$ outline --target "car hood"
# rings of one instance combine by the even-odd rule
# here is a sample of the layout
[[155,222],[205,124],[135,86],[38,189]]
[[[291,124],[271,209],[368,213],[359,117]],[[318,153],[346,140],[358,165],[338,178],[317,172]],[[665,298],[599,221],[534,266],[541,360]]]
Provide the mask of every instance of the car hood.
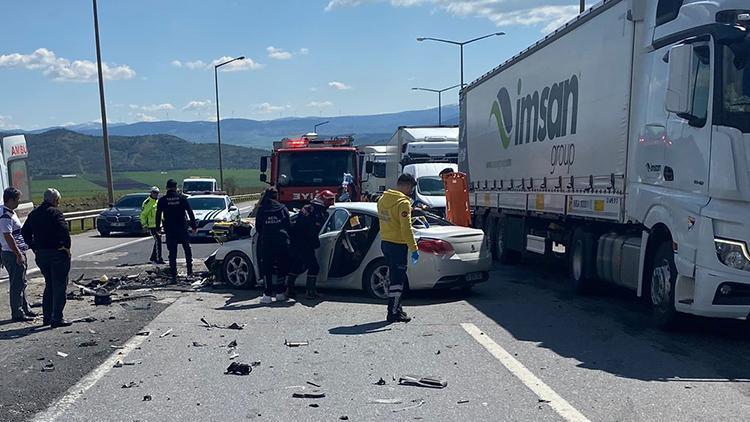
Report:
[[140,216],[141,210],[140,208],[123,208],[113,207],[100,213],[101,216],[118,216],[116,215],[125,216]]
[[222,220],[228,218],[228,214],[227,210],[193,210],[195,217],[197,221],[206,220]]

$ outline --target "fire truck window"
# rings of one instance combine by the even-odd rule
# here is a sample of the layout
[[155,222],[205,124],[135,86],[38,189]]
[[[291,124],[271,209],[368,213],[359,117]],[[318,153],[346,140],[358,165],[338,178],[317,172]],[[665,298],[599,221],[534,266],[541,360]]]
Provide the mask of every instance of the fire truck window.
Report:
[[355,174],[355,158],[352,151],[304,151],[306,152],[283,153],[279,155],[279,174],[285,178],[283,185],[280,176],[279,185],[288,186],[339,186],[344,173]]

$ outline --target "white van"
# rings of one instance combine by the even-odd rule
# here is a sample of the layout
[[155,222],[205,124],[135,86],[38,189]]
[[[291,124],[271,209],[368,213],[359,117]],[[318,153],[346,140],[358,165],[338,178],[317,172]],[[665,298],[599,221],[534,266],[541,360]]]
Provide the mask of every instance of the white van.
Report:
[[415,207],[421,207],[444,217],[446,204],[444,185],[439,173],[448,167],[455,172],[459,170],[456,164],[448,163],[419,163],[405,165],[402,173],[411,175],[416,179],[417,183],[413,196]]

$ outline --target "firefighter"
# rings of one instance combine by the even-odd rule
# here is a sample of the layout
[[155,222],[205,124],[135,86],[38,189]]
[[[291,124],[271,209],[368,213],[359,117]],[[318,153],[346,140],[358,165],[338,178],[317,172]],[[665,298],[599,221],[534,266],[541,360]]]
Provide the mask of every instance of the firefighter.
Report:
[[156,230],[159,230],[163,224],[169,256],[170,275],[172,283],[176,283],[177,271],[177,249],[178,245],[182,245],[185,256],[187,267],[187,275],[192,277],[192,252],[188,234],[188,222],[194,233],[197,228],[194,214],[187,200],[187,196],[177,192],[177,182],[173,179],[169,179],[166,184],[167,193],[158,200],[155,221]]
[[156,213],[158,200],[160,191],[158,187],[154,186],[151,188],[150,195],[144,201],[142,205],[142,211],[140,215],[141,226],[146,229],[153,238],[154,242],[149,262],[156,264],[163,264],[165,263],[162,256],[162,246],[161,235],[156,225]]
[[387,322],[408,322],[412,319],[402,310],[401,299],[406,279],[407,261],[410,252],[412,261],[415,265],[419,258],[416,241],[412,230],[411,213],[412,208],[410,198],[416,185],[414,177],[408,174],[402,174],[398,179],[396,189],[387,189],[377,203],[378,216],[380,222],[381,248],[389,269],[390,279],[388,294],[388,307]]
[[277,301],[285,301],[283,281],[287,274],[290,260],[289,256],[290,236],[289,238],[290,222],[289,213],[286,207],[278,201],[278,192],[275,187],[270,187],[265,192],[259,206],[256,218],[256,228],[258,235],[258,255],[260,259],[260,268],[261,276],[265,282],[265,290],[260,302],[266,304],[271,303],[274,294]]
[[317,276],[320,268],[314,251],[320,247],[319,234],[328,217],[327,209],[335,203],[335,194],[329,190],[325,190],[316,194],[311,203],[304,206],[298,215],[292,230],[291,243],[294,259],[292,270],[287,277],[286,282],[287,288],[286,295],[293,298],[296,294],[295,289],[295,281],[299,275],[307,271],[306,290],[306,296],[309,300],[319,297],[316,288]]

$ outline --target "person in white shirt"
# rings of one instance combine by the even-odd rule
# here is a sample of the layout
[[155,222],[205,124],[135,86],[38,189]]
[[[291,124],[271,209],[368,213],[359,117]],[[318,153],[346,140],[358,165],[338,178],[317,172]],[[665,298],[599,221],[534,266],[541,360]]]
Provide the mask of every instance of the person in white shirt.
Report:
[[3,191],[3,207],[0,217],[0,244],[2,248],[0,255],[3,265],[9,273],[11,318],[15,321],[33,321],[37,315],[30,310],[25,293],[27,283],[26,279],[27,263],[26,253],[28,247],[21,233],[22,225],[15,211],[19,204],[21,197],[20,191],[12,186]]

